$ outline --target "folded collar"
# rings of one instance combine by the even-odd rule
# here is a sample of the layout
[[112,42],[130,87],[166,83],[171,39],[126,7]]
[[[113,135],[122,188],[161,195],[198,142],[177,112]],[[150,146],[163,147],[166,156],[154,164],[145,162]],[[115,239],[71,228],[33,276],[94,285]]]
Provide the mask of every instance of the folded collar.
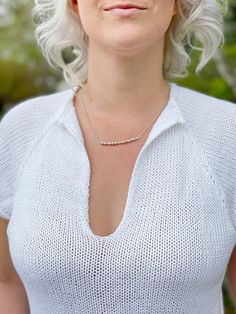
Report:
[[[178,123],[180,124],[184,124],[185,120],[183,115],[178,105],[178,101],[177,96],[180,87],[176,83],[169,83],[170,89],[170,93],[168,101],[164,108],[160,114],[155,121],[148,136],[144,145],[145,146],[149,145],[154,139],[166,130]],[[66,128],[84,145],[84,139],[81,128],[73,102],[73,97],[74,95],[72,89],[66,101],[65,105],[65,109],[57,122],[58,125],[62,125]]]

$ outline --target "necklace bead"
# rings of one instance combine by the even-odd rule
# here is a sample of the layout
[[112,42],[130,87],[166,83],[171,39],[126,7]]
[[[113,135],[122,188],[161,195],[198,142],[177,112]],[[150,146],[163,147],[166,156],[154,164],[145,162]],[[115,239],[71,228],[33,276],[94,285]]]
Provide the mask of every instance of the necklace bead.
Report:
[[[165,106],[163,107],[162,111],[157,114],[148,125],[140,134],[139,136],[131,138],[126,140],[118,141],[102,141],[98,136],[95,131],[89,118],[87,110],[85,104],[84,106],[83,96],[82,94],[83,90],[84,89],[80,88],[80,94],[79,92],[80,101],[82,104],[85,110],[85,111],[88,121],[95,136],[98,140],[97,143],[101,145],[108,146],[120,145],[132,142],[137,140],[143,135],[146,130],[156,119],[161,113],[164,110]],[[75,99],[76,103],[78,101],[76,92],[75,94]]]

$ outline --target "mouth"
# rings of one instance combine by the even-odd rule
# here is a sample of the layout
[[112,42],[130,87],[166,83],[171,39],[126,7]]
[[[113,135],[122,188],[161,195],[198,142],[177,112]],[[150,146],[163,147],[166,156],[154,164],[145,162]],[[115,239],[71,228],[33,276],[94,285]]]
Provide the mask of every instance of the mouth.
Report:
[[146,10],[148,8],[143,7],[133,4],[116,4],[118,5],[114,5],[106,8],[103,10],[106,11],[117,9],[125,10],[132,9]]

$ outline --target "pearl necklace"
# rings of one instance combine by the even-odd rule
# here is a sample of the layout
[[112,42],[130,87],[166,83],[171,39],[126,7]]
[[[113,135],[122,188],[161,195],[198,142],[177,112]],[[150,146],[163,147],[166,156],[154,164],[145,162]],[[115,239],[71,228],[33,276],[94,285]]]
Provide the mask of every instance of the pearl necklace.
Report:
[[[124,144],[132,142],[138,140],[143,135],[146,130],[154,121],[161,113],[164,110],[165,106],[163,108],[151,121],[138,136],[128,139],[119,141],[102,141],[96,133],[93,127],[89,117],[88,114],[86,107],[84,104],[83,96],[82,94],[83,90],[84,89],[80,88],[79,98],[85,110],[85,112],[92,130],[95,136],[98,140],[97,143],[101,145],[105,145],[110,146]],[[78,101],[76,92],[75,94],[75,98],[76,102]]]

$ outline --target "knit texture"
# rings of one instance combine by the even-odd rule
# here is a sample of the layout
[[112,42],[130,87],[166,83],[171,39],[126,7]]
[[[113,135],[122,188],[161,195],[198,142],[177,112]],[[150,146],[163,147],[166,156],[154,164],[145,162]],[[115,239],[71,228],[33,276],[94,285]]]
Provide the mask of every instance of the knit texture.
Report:
[[88,219],[88,206],[90,166],[82,132],[73,104],[73,92],[69,90],[28,100],[16,105],[6,113],[0,122],[0,216],[9,220],[7,233],[12,261],[27,291],[31,314],[65,314],[126,313],[220,314],[224,313],[223,304],[222,285],[230,256],[236,244],[236,104],[222,100],[170,83],[171,91],[168,102],[154,124],[136,160],[129,186],[127,199],[123,217],[115,232],[107,236],[97,236],[91,231]]

